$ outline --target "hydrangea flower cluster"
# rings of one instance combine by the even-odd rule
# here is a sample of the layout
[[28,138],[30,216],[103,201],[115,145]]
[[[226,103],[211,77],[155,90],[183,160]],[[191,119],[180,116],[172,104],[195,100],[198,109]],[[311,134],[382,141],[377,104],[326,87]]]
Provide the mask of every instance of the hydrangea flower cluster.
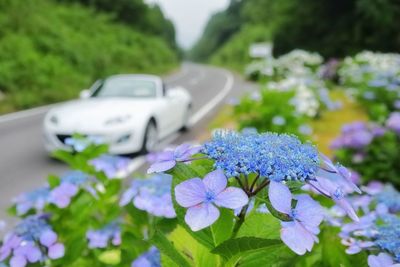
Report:
[[54,204],[60,208],[66,208],[70,203],[72,198],[78,193],[80,188],[84,189],[97,198],[96,190],[92,186],[93,179],[92,179],[86,174],[80,171],[69,171],[61,177],[60,183],[57,187],[53,188],[50,194],[50,203]]
[[47,186],[45,186],[26,193],[21,194],[13,200],[14,204],[15,202],[17,215],[25,215],[29,210],[34,209],[39,212],[42,211],[46,204],[50,202],[50,188]]
[[[378,256],[370,255],[368,259],[369,266],[373,267],[378,266],[393,266],[395,263],[400,264],[400,218],[395,215],[387,213],[384,209],[378,209],[375,211],[371,212],[360,219],[360,222],[356,223],[345,224],[342,228],[340,235],[342,239],[342,244],[348,246],[347,253],[350,254],[356,254],[363,250],[373,251],[378,250],[382,252]],[[374,265],[376,261],[380,262],[381,258],[388,258],[384,262],[391,263],[387,265]]]
[[30,263],[36,263],[43,262],[48,258],[53,259],[57,259],[64,256],[64,245],[58,241],[58,237],[46,220],[46,216],[29,216],[23,220],[16,226],[12,232],[8,233],[5,237],[4,242],[0,249],[0,262],[5,262],[8,258],[9,265],[12,267],[23,267]]
[[109,178],[116,178],[123,177],[127,174],[130,162],[131,162],[129,158],[119,156],[109,155],[106,154],[90,161],[90,163],[96,170],[97,171],[101,172],[101,171]]
[[391,113],[387,121],[386,122],[386,127],[392,130],[398,134],[400,135],[400,112],[394,112],[392,113]]
[[290,135],[270,133],[260,134],[250,131],[246,131],[242,133],[230,132],[216,132],[211,141],[204,144],[202,152],[215,161],[214,165],[216,169],[222,169],[228,177],[237,177],[241,175],[248,175],[251,173],[256,173],[273,180],[279,181],[286,180],[297,180],[304,181],[315,176],[318,169],[319,161],[317,150],[311,145],[307,144],[303,144],[295,137]]
[[132,262],[131,267],[161,267],[161,256],[159,250],[155,247],[153,246],[146,252],[141,255],[136,259]]
[[97,248],[106,248],[109,244],[110,243],[115,246],[119,246],[121,243],[121,230],[118,222],[113,222],[100,229],[96,230],[91,230],[87,231],[86,236],[89,242],[88,247],[92,249]]
[[384,128],[377,125],[364,123],[366,122],[357,121],[349,124],[345,124],[342,128],[341,135],[334,140],[331,145],[332,149],[348,148],[352,149],[361,150],[372,142],[374,138],[382,136],[385,132]]
[[[213,224],[220,216],[219,207],[232,209],[238,217],[232,233],[233,238],[243,223],[250,206],[254,205],[253,199],[262,189],[267,189],[270,205],[266,205],[271,214],[280,220],[282,225],[281,236],[282,241],[297,254],[301,255],[311,250],[315,242],[318,242],[319,225],[324,217],[324,212],[321,206],[308,195],[302,194],[293,196],[288,186],[289,182],[307,183],[316,191],[331,199],[347,213],[353,220],[357,221],[358,217],[345,195],[354,192],[360,192],[359,188],[351,181],[351,172],[341,165],[336,165],[323,155],[319,155],[315,147],[309,144],[303,144],[295,137],[290,135],[269,133],[259,134],[255,131],[247,130],[241,133],[230,131],[220,131],[215,132],[212,140],[204,144],[201,153],[213,161],[214,170],[205,175],[204,179],[197,177],[188,179],[178,184],[174,189],[177,204],[186,209],[185,221],[193,231],[199,231]],[[231,176],[239,187],[227,185]]]
[[137,179],[133,180],[131,185],[129,189],[124,192],[121,198],[120,203],[121,206],[125,206],[131,201],[135,207],[141,210],[143,210],[155,216],[160,217],[173,218],[177,216],[173,207],[171,195],[171,190],[172,176],[165,174],[156,174],[146,179]]

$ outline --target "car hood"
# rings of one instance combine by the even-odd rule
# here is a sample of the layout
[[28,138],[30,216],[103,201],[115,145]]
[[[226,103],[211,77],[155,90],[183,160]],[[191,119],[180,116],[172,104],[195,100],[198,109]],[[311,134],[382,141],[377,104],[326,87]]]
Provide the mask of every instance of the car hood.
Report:
[[114,98],[88,98],[90,99],[77,100],[71,101],[54,108],[54,109],[50,111],[49,116],[56,116],[59,122],[60,126],[68,128],[75,131],[88,129],[90,130],[105,127],[109,127],[109,125],[105,125],[106,121],[117,117],[126,116],[130,116],[130,120],[134,120],[135,118],[147,116],[152,113],[156,105],[156,101],[153,99],[136,99]]

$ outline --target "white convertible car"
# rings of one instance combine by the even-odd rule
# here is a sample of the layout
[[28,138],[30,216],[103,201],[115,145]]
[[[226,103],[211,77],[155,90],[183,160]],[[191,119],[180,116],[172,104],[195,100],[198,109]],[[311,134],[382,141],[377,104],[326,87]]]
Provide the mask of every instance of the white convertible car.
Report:
[[45,147],[50,152],[56,149],[70,149],[65,143],[66,139],[75,133],[97,137],[109,144],[111,154],[125,154],[153,151],[159,141],[175,131],[188,128],[191,111],[191,96],[183,87],[167,88],[159,77],[151,75],[126,75],[117,75],[95,82],[91,88],[81,92],[81,99],[70,101],[52,108],[45,116],[44,125]]

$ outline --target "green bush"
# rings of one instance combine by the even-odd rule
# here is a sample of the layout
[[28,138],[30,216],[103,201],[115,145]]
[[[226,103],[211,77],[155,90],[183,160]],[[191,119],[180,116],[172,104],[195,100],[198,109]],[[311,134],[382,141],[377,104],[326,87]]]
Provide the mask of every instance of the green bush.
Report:
[[96,13],[92,10],[79,5],[68,5],[46,0],[32,2],[20,0],[0,0],[0,89],[6,96],[0,105],[0,113],[64,100],[76,97],[79,91],[88,86],[95,80],[111,74],[144,72],[159,73],[169,70],[177,65],[177,55],[164,40],[156,36],[146,35],[131,28],[111,21],[111,17],[105,14]]

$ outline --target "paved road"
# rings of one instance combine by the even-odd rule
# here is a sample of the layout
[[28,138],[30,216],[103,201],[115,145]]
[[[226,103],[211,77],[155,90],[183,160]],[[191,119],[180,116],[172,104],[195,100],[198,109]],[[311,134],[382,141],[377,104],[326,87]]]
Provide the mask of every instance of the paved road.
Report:
[[[20,193],[33,189],[43,184],[48,174],[60,174],[67,170],[67,166],[60,162],[50,159],[43,148],[42,139],[41,124],[48,107],[0,117],[0,220],[5,220],[12,223],[5,213],[5,209],[10,205],[11,199]],[[183,86],[189,90],[194,100],[192,121],[194,125],[188,133],[172,135],[163,142],[164,146],[170,143],[178,144],[186,141],[193,140],[207,129],[206,125],[228,98],[238,96],[245,91],[252,90],[252,86],[242,81],[236,76],[225,70],[197,64],[185,63],[179,72],[164,78],[168,86]]]

